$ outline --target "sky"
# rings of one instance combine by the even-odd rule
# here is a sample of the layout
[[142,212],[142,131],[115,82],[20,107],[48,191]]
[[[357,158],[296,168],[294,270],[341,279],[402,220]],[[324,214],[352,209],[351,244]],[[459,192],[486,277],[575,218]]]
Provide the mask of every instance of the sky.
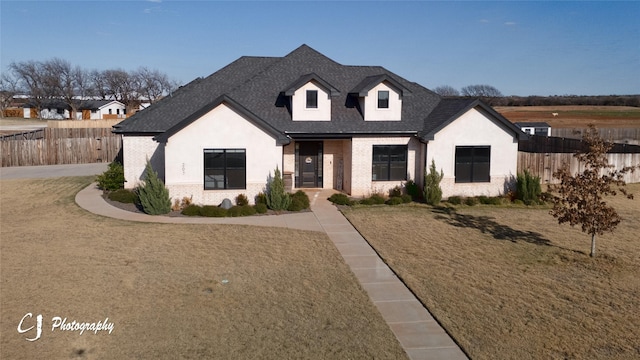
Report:
[[60,58],[86,69],[115,69],[134,70],[142,66],[163,72],[181,84],[209,75],[242,56],[284,56],[304,43],[337,62],[346,65],[380,65],[400,76],[431,89],[445,85],[460,89],[467,85],[484,84],[494,86],[505,95],[623,95],[640,94],[640,1],[496,1],[170,1],[166,0],[134,1],[0,1],[0,70],[5,71],[11,62]]

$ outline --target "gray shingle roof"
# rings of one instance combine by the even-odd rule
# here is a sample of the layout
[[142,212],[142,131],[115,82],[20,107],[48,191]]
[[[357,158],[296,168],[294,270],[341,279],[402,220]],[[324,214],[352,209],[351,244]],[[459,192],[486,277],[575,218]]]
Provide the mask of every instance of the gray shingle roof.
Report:
[[[206,110],[217,104],[224,98],[242,107],[241,111],[272,131],[295,138],[300,137],[346,136],[360,134],[408,134],[427,133],[437,127],[439,121],[447,121],[463,104],[452,104],[441,99],[438,95],[379,66],[348,66],[339,64],[306,45],[302,45],[284,57],[242,57],[204,79],[198,78],[148,108],[137,113],[116,126],[114,132],[128,134],[161,134],[171,129],[172,133],[199,117]],[[292,121],[287,102],[283,98],[288,90],[310,75],[332,89],[331,121]],[[352,91],[370,86],[372,81],[382,80],[390,83],[409,96],[403,97],[402,121],[364,121]]]

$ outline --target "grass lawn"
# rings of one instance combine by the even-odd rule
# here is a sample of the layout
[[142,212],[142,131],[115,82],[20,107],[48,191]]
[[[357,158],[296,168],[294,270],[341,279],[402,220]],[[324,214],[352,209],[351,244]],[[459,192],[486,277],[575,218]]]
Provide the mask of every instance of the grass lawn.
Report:
[[453,211],[421,205],[358,207],[344,210],[346,215],[473,359],[640,359],[640,200],[640,183],[627,186],[636,195],[636,200],[628,200],[620,196],[610,199],[624,219],[614,233],[608,233],[597,238],[597,258],[589,258],[590,236],[567,225],[560,225],[548,214],[549,208],[461,206]]
[[[204,358],[227,359],[395,359],[407,357],[397,340],[325,234],[284,229],[218,225],[184,225],[137,223],[99,217],[79,208],[73,201],[75,194],[90,183],[89,177],[38,180],[0,180],[0,359],[69,358],[112,359]],[[55,316],[83,322],[109,321],[114,324],[113,332],[51,331]],[[35,337],[36,328],[19,335],[17,328],[25,313],[33,313],[33,318],[27,318],[21,328],[28,329],[36,324],[35,315],[43,314],[42,337],[33,343],[24,339]]]

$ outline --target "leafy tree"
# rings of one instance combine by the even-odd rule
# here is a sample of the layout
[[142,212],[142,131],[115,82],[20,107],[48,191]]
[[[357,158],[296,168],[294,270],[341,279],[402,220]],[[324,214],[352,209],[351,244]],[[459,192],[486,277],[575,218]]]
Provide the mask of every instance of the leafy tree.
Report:
[[426,203],[430,205],[435,205],[439,204],[442,199],[442,190],[440,186],[440,183],[444,175],[441,169],[439,174],[436,169],[435,161],[433,158],[428,173],[425,172],[425,176],[424,193]]
[[145,170],[143,184],[138,189],[139,199],[145,213],[152,215],[156,215],[169,213],[171,210],[171,203],[168,191],[161,179],[159,179],[157,172],[154,171],[149,160],[147,160]]
[[276,211],[285,210],[288,208],[291,203],[291,198],[289,194],[285,191],[284,184],[280,171],[276,165],[273,177],[269,183],[266,196],[267,206],[271,209]]
[[567,163],[553,174],[554,178],[560,179],[560,184],[550,185],[550,191],[559,193],[552,196],[553,206],[550,214],[556,218],[560,224],[568,222],[572,227],[580,223],[582,231],[591,235],[591,257],[595,256],[595,247],[596,235],[601,235],[606,231],[613,231],[622,219],[614,209],[606,203],[604,197],[610,195],[615,196],[618,190],[629,199],[633,199],[633,195],[628,193],[624,187],[626,184],[622,176],[635,170],[637,166],[628,166],[616,171],[609,163],[606,154],[612,145],[601,138],[597,130],[592,124],[581,137],[589,150],[576,152],[574,156],[585,170],[572,175]]

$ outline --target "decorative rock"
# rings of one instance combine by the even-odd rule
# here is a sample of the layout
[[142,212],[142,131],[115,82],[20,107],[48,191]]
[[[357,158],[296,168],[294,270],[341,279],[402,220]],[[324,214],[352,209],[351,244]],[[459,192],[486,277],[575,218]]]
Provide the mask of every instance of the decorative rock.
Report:
[[232,207],[233,207],[233,205],[230,199],[226,198],[225,198],[219,206],[223,208],[228,210],[229,209]]

